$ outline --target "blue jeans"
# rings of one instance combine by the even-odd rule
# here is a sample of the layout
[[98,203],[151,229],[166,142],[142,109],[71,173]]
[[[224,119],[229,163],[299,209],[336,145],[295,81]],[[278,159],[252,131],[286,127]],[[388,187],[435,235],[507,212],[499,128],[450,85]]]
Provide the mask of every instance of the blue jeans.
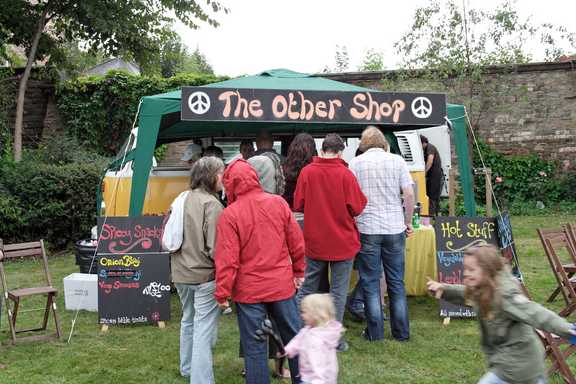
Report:
[[[509,383],[500,379],[497,375],[492,372],[488,372],[483,376],[477,384],[509,384]],[[543,377],[541,377],[538,382],[538,384],[546,384],[547,380]]]
[[322,277],[326,275],[329,268],[331,276],[330,283],[330,293],[333,299],[336,311],[336,319],[342,324],[344,314],[347,296],[353,264],[353,260],[335,261],[324,261],[311,259],[307,257],[306,262],[305,280],[297,295],[298,305],[304,297],[310,294],[321,292],[321,287]]
[[[269,384],[270,380],[267,362],[267,346],[266,342],[256,340],[254,336],[257,329],[259,329],[267,314],[277,326],[282,341],[285,345],[298,333],[302,326],[300,317],[295,298],[293,297],[288,299],[274,302],[246,304],[244,303],[236,303],[237,309],[241,343],[244,353],[244,359],[247,384]],[[292,383],[296,384],[300,383],[300,378],[297,358],[288,359]]]
[[356,313],[364,314],[364,301],[363,292],[360,285],[359,280],[355,286],[349,297],[349,303],[348,305],[350,310]]
[[409,339],[409,328],[408,309],[404,281],[405,253],[405,232],[389,235],[378,235],[360,234],[361,249],[357,257],[357,264],[360,280],[360,285],[364,294],[365,304],[365,316],[367,321],[366,338],[372,341],[384,339],[384,323],[382,310],[380,286],[380,279],[382,268],[385,274],[389,299],[390,320],[392,336],[397,340],[403,341]]
[[190,376],[190,384],[211,384],[215,383],[213,371],[212,349],[216,341],[219,315],[220,311],[214,297],[215,287],[215,280],[206,283],[197,285],[189,284],[175,283],[182,305],[182,316],[180,334],[180,371],[182,376]]

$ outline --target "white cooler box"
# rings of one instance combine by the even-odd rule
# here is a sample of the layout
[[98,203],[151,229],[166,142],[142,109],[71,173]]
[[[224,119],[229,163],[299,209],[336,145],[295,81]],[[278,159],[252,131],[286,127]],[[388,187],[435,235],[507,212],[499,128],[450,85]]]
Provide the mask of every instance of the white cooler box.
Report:
[[97,275],[95,274],[72,273],[63,279],[64,284],[65,302],[66,310],[73,310],[82,309],[97,312],[98,308]]

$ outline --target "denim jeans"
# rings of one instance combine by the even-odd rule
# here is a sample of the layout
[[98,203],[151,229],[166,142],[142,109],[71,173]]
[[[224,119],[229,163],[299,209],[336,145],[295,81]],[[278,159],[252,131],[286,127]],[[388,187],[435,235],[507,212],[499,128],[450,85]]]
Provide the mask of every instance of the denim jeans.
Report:
[[[509,383],[500,379],[497,375],[492,372],[487,372],[480,380],[477,384],[509,384]],[[547,380],[543,377],[539,379],[538,384],[546,384]]]
[[[288,299],[274,302],[246,304],[247,303],[236,303],[237,309],[241,343],[244,353],[244,359],[247,384],[269,384],[270,380],[267,361],[267,345],[265,341],[258,341],[255,337],[255,332],[261,325],[267,314],[277,326],[282,341],[285,345],[298,333],[302,326],[300,317],[295,298],[293,297]],[[288,359],[292,383],[295,384],[300,384],[300,378],[297,358]]]
[[297,295],[298,305],[304,297],[310,294],[321,292],[321,288],[322,276],[326,276],[328,269],[330,270],[331,279],[330,280],[330,293],[333,299],[336,311],[336,319],[342,324],[347,296],[353,264],[353,260],[335,261],[324,261],[311,259],[306,257],[306,269],[304,282]]
[[213,371],[212,349],[216,341],[219,315],[220,311],[214,297],[215,287],[215,280],[206,283],[195,285],[191,284],[175,283],[182,305],[182,316],[180,334],[180,372],[182,376],[190,376],[190,384],[211,384],[215,383]]
[[387,284],[387,290],[389,298],[389,304],[391,331],[394,338],[401,341],[409,339],[409,325],[407,301],[404,283],[405,251],[405,233],[390,235],[386,234],[380,235],[360,234],[361,249],[357,257],[357,266],[365,302],[365,315],[367,323],[366,338],[372,341],[384,339],[384,323],[382,310],[380,284],[380,275],[383,268]]
[[[361,314],[363,317],[364,313],[364,298],[362,289],[360,285],[360,281],[358,280],[355,286],[350,294],[348,298],[348,309],[352,312]],[[385,279],[383,274],[380,279],[380,284],[381,294],[386,292],[385,283]],[[384,300],[382,300],[382,304],[385,305]]]
[[363,292],[360,285],[359,280],[355,286],[348,299],[349,303],[348,305],[350,310],[357,313],[364,313],[364,299]]

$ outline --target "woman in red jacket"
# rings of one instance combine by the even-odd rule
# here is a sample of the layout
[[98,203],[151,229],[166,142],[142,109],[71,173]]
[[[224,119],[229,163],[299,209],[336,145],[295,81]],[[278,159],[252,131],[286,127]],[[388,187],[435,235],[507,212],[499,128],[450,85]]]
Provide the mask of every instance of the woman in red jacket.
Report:
[[[267,362],[266,343],[254,339],[255,332],[267,315],[277,324],[283,343],[288,343],[298,332],[301,327],[301,321],[294,296],[303,279],[305,266],[304,257],[304,244],[302,233],[287,204],[280,196],[266,193],[262,190],[255,170],[244,160],[237,160],[228,167],[224,174],[223,181],[229,204],[220,216],[217,228],[217,236],[215,256],[216,270],[216,299],[222,308],[227,308],[230,297],[237,305],[238,319],[241,341],[245,356],[246,382],[250,384],[269,384]],[[289,364],[293,383],[300,383],[297,359],[290,359]]]

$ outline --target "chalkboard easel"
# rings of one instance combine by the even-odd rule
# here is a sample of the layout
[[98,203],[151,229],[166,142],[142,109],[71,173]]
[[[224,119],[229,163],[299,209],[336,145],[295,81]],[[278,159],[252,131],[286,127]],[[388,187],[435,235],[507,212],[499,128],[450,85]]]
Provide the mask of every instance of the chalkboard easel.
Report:
[[159,216],[141,216],[139,217],[110,217],[98,219],[99,233],[97,251],[98,281],[98,315],[101,333],[107,333],[111,325],[153,324],[162,329],[166,328],[166,321],[170,319],[170,298],[171,294],[170,275],[170,263],[168,253],[162,251],[161,242],[165,217]]
[[[435,223],[438,277],[438,281],[447,284],[463,284],[463,258],[465,250],[471,247],[486,244],[498,245],[498,239],[496,227],[496,220],[492,218],[472,217],[437,217]],[[451,318],[470,318],[477,317],[474,309],[469,306],[453,304],[441,299],[440,304],[440,315],[445,326],[449,325]]]
[[[101,326],[101,330],[100,330],[103,334],[107,333],[109,329],[109,325],[107,324],[102,324]],[[166,327],[166,323],[163,321],[159,321],[156,323],[159,329],[165,329]]]

